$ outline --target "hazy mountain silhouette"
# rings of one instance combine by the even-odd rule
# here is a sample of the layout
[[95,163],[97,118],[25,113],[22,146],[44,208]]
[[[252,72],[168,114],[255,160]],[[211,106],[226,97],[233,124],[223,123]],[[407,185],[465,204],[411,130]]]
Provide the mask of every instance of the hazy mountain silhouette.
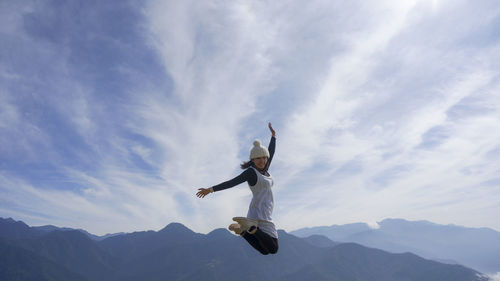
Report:
[[500,233],[487,228],[469,228],[452,225],[440,225],[425,221],[408,221],[400,219],[386,219],[379,223],[380,228],[374,229],[365,224],[354,224],[339,226],[304,228],[290,233],[302,237],[307,237],[314,234],[320,234],[339,242],[353,242],[395,253],[411,252],[423,257],[443,262],[456,262],[486,273],[500,272]]
[[[55,230],[45,234],[27,235],[34,230],[18,222],[5,220],[0,225],[0,235],[3,240],[0,267],[0,280],[67,280],[116,281],[193,280],[240,280],[245,281],[264,280],[354,280],[389,281],[393,280],[422,281],[434,280],[447,281],[486,281],[476,271],[457,265],[449,265],[427,260],[411,254],[393,254],[355,244],[343,244],[328,246],[324,237],[306,240],[279,230],[280,251],[275,255],[263,256],[252,248],[241,238],[231,234],[226,229],[217,229],[205,235],[194,232],[179,223],[173,223],[159,231],[148,231],[125,234],[112,237],[99,241],[92,240],[80,231],[65,231]],[[13,278],[13,272],[9,270],[15,262],[16,268],[24,271],[27,277]],[[50,268],[50,275],[44,276],[43,268]],[[29,279],[35,274],[42,274],[40,279]],[[66,278],[53,276],[73,276]]]
[[102,276],[109,276],[115,271],[120,259],[113,256],[103,249],[87,236],[79,231],[54,231],[38,237],[34,239],[30,239],[18,240],[19,245],[26,249],[39,254],[75,272],[85,276],[92,280],[100,280]]
[[362,233],[373,229],[367,225],[369,224],[361,223],[354,223],[352,224],[339,225],[325,226],[320,226],[308,228],[304,228],[290,232],[292,234],[296,235],[300,237],[305,237],[313,235],[321,235],[325,236],[334,241],[346,241],[346,239],[355,234]]
[[[452,265],[445,267],[438,263],[428,260],[423,259],[413,254],[408,253],[400,254],[390,254],[381,250],[372,249],[353,243],[344,243],[329,249],[323,256],[321,260],[313,265],[308,265],[292,275],[286,276],[281,280],[297,281],[302,280],[352,280],[390,281],[413,280],[477,280],[477,274],[464,267],[457,265]],[[332,279],[331,276],[337,277],[337,279]],[[309,276],[315,276],[313,279]]]
[[32,238],[43,234],[42,232],[30,227],[21,221],[16,221],[11,218],[3,219],[5,218],[0,218],[0,238],[11,239],[15,239]]
[[5,218],[0,218],[0,237],[27,238],[34,237],[49,233],[55,231],[78,231],[84,234],[93,240],[99,241],[111,237],[118,235],[125,234],[123,233],[118,233],[108,234],[101,236],[94,235],[82,229],[62,228],[51,225],[39,226],[27,226],[24,222],[20,221],[16,221],[11,218],[3,219]]
[[0,280],[39,281],[65,280],[80,281],[90,281],[86,278],[73,272],[51,260],[28,250],[8,244],[8,243],[0,239]]
[[155,231],[148,231],[138,232],[110,237],[99,242],[99,245],[113,256],[121,257],[125,260],[132,260],[154,251],[160,248],[171,246],[183,246],[181,245],[192,243],[193,240],[201,239],[204,235],[195,233],[183,225],[178,223],[171,223],[163,229],[157,232]]
[[306,237],[303,239],[312,245],[319,247],[332,247],[337,245],[340,244],[340,243],[332,241],[330,239],[323,235],[312,235],[308,237]]

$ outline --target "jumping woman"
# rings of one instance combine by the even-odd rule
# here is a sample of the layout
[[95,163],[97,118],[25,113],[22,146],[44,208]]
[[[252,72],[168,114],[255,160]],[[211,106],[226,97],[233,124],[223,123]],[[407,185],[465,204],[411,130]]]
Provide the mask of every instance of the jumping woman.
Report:
[[273,179],[268,170],[274,155],[276,142],[275,132],[270,122],[268,125],[272,135],[268,148],[263,147],[258,140],[254,141],[253,146],[250,152],[250,160],[242,163],[241,168],[245,170],[236,177],[230,180],[208,188],[200,188],[196,195],[200,198],[202,198],[211,193],[227,189],[233,187],[242,183],[247,182],[253,195],[247,215],[247,217],[236,217],[232,219],[237,223],[231,224],[228,228],[244,238],[246,241],[263,255],[272,254],[276,254],[278,250],[278,235],[274,224],[271,217],[273,210],[274,202],[272,190],[273,183]]

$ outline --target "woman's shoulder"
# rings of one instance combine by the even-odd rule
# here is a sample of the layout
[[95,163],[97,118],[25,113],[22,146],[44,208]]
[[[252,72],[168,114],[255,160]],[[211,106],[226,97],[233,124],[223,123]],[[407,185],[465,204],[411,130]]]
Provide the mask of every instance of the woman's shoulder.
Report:
[[257,178],[257,170],[253,167],[248,167],[243,173],[246,177],[248,179],[252,182],[256,180]]
[[244,172],[245,173],[255,173],[257,172],[255,168],[251,166],[247,168],[246,168]]

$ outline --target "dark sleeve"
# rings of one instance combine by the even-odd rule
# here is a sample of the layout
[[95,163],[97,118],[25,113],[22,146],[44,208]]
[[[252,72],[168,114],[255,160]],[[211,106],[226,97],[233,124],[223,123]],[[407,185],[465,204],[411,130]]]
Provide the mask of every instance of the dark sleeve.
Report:
[[275,151],[276,143],[276,138],[272,136],[269,144],[268,149],[270,156],[268,160],[267,167],[268,169],[270,165],[274,155]]
[[252,186],[256,184],[257,180],[257,176],[255,172],[252,168],[248,168],[239,175],[232,179],[219,184],[212,187],[214,191],[214,192],[219,191],[226,189],[231,188],[242,183],[246,181],[247,182]]

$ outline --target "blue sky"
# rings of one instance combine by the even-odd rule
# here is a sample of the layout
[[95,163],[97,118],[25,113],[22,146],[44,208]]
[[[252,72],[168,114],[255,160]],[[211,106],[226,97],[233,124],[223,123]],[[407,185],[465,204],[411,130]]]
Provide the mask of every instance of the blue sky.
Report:
[[157,230],[172,222],[180,222],[200,233],[229,225],[233,216],[245,215],[252,195],[244,185],[200,199],[195,196],[197,188],[214,185],[238,175],[240,162],[247,159],[254,138],[267,143],[270,135],[266,124],[271,120],[277,132],[277,149],[271,172],[275,179],[275,221],[278,227],[289,231],[308,226],[366,222],[373,225],[386,218],[401,218],[500,230],[500,70],[500,8],[497,1],[414,0],[410,1],[249,1],[1,1],[0,10],[0,216],[22,220],[31,225],[49,224],[85,229],[96,234],[125,231]]

